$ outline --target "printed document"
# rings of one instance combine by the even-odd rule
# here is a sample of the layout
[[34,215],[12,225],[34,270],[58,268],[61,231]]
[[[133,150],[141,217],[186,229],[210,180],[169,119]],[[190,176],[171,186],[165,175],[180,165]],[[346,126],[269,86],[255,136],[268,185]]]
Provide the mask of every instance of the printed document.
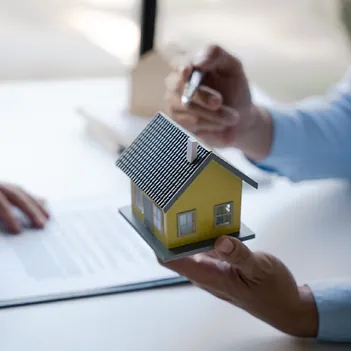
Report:
[[62,295],[78,295],[82,292],[108,289],[119,286],[179,277],[175,273],[159,265],[153,252],[149,247],[119,213],[117,207],[112,204],[100,204],[94,205],[86,205],[70,206],[64,209],[51,209],[52,216],[44,230],[39,230],[27,228],[21,234],[15,235],[1,231],[0,236],[0,307],[8,305],[15,301],[39,299]]

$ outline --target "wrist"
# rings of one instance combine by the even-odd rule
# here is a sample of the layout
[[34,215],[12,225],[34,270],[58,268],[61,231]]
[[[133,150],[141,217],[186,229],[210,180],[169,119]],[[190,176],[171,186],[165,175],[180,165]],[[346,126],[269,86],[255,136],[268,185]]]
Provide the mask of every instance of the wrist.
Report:
[[302,337],[313,338],[317,337],[318,331],[318,313],[313,294],[311,290],[308,286],[305,285],[298,288],[299,298],[299,305],[294,314],[294,316],[292,319],[293,322],[289,334],[293,335],[297,337]]
[[272,119],[270,115],[263,107],[252,105],[250,112],[252,122],[245,130],[240,133],[235,141],[234,146],[242,151],[245,155],[253,161],[260,161],[267,157],[270,152],[272,142],[273,138],[273,123]]

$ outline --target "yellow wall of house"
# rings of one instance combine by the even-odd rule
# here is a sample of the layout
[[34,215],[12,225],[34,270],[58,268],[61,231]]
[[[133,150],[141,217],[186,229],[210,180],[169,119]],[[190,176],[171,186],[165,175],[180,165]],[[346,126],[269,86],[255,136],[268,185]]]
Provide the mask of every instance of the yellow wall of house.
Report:
[[132,208],[133,212],[140,220],[140,221],[144,222],[144,216],[139,209],[138,209],[136,205],[134,189],[134,184],[132,180],[131,182],[131,192]]
[[[163,232],[160,232],[153,224],[152,233],[166,246],[168,246],[168,238],[166,234],[165,222],[164,213],[161,209],[162,218],[162,222]],[[153,201],[152,203],[154,204]]]
[[[167,234],[168,240],[167,247],[170,248],[214,238],[226,234],[234,233],[240,231],[241,209],[242,185],[242,180],[233,174],[215,161],[212,160],[179,198],[171,208],[165,215],[167,224]],[[177,214],[193,210],[196,209],[196,232],[182,237],[178,237],[178,231]],[[233,202],[233,216],[232,225],[220,227],[215,227],[214,223],[215,211],[214,206],[228,202]]]
[[[166,234],[166,221],[164,212],[161,209],[163,227],[164,231],[161,233],[158,229],[153,226],[151,232],[166,246],[168,246],[168,237]],[[131,191],[132,205],[132,209],[134,213],[139,219],[141,221],[144,223],[144,214],[137,208],[135,199],[134,190],[134,184],[131,180]],[[146,196],[150,201],[150,199],[147,195],[143,193],[143,196]],[[151,203],[154,204],[154,203],[151,199]]]

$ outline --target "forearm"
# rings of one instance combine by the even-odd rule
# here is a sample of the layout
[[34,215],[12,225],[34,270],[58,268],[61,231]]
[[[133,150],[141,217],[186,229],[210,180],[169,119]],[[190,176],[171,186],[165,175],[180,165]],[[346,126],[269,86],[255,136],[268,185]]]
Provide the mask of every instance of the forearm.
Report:
[[271,108],[264,110],[258,109],[257,126],[252,128],[251,137],[242,140],[238,146],[250,160],[260,167],[287,177],[294,181],[299,181],[307,179],[317,179],[338,178],[351,179],[351,95],[340,95],[332,101],[317,99],[314,104],[308,103],[302,103],[292,108]]
[[273,122],[271,117],[269,113],[265,108],[253,105],[251,112],[253,116],[253,122],[249,128],[245,132],[240,134],[235,140],[234,147],[239,149],[243,151],[246,157],[253,161],[258,162],[262,160],[267,157],[270,152],[272,144],[273,136]]

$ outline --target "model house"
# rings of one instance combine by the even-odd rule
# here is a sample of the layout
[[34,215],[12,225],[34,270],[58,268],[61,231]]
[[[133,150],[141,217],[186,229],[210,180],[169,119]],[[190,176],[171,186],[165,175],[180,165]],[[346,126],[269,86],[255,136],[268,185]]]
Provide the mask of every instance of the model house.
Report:
[[128,148],[123,152],[117,162],[117,166],[131,179],[131,204],[129,213],[121,212],[126,218],[152,247],[155,242],[166,248],[165,252],[184,253],[202,250],[223,234],[252,238],[252,233],[242,233],[243,227],[241,220],[241,205],[243,181],[257,189],[257,183],[220,157],[194,139],[185,131],[163,114],[158,113],[149,123],[146,127]]

